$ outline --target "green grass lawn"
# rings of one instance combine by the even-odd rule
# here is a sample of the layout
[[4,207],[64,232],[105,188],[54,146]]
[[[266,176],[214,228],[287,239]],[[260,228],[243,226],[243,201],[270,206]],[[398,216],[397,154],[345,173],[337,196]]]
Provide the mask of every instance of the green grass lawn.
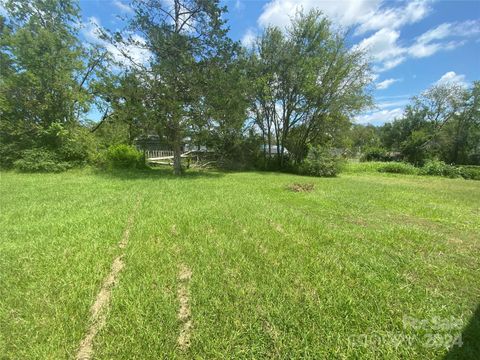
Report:
[[[86,170],[55,174],[21,174],[10,172],[0,174],[0,359],[73,359],[90,323],[90,309],[115,258],[123,251],[125,265],[113,290],[106,323],[94,340],[94,359],[246,358],[433,359],[474,359],[480,352],[480,181],[351,171],[336,178],[312,178],[273,173],[190,173],[179,179],[160,171],[106,174]],[[177,341],[183,325],[179,317],[179,269],[183,264],[193,273],[187,285],[191,315],[190,346],[182,350]],[[139,202],[125,250],[118,247],[138,198]],[[287,184],[307,182],[316,185],[311,193],[286,191]],[[462,333],[463,346],[448,350],[444,345]],[[434,320],[457,324],[457,328],[437,329]],[[423,320],[423,326],[405,326],[404,318]]]

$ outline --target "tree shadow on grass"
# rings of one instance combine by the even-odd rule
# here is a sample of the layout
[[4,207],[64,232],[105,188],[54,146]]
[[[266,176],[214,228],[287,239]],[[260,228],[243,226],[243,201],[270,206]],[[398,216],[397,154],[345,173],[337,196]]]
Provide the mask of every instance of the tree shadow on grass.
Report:
[[216,170],[203,170],[189,169],[179,176],[173,174],[172,169],[158,168],[147,168],[145,169],[120,169],[98,170],[94,172],[97,176],[101,176],[105,178],[124,180],[175,180],[180,181],[185,180],[192,180],[202,178],[218,178],[223,177],[226,173]]
[[462,346],[455,346],[445,355],[444,360],[467,360],[480,359],[480,303],[476,309],[469,322],[462,332]]

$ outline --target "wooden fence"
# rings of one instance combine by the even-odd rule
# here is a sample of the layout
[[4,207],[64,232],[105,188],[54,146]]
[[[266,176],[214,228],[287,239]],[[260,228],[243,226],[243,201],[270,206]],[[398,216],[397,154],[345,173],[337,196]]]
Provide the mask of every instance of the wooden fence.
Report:
[[146,149],[145,154],[146,159],[160,158],[173,157],[174,153],[173,151],[169,150],[147,150]]

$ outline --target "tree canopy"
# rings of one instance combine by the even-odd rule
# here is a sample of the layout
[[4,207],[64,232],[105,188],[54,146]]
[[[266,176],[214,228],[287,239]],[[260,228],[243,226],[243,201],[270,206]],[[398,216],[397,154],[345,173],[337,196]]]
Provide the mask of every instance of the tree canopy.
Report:
[[368,86],[371,81],[370,67],[364,53],[347,46],[345,33],[334,28],[329,20],[318,11],[314,10],[306,14],[298,13],[285,33],[277,27],[269,27],[257,40],[250,59],[254,90],[252,106],[253,117],[263,136],[267,151],[271,152],[271,145],[275,144],[281,151],[279,158],[281,166],[284,161],[284,148],[288,144],[296,162],[301,162],[306,155],[307,145],[328,142],[334,132],[348,122],[354,115],[372,104]]
[[[121,32],[98,27],[101,41],[92,44],[82,39],[80,10],[77,0],[5,0],[6,16],[0,16],[0,154],[2,167],[12,167],[19,161],[26,163],[63,164],[57,170],[89,162],[99,164],[110,146],[136,145],[141,148],[144,142],[154,136],[159,147],[173,151],[174,173],[182,173],[181,155],[185,145],[210,148],[217,164],[286,170],[309,168],[318,173],[317,160],[348,149],[352,152],[370,152],[386,158],[394,153],[415,164],[422,164],[426,159],[437,158],[455,164],[476,164],[480,163],[479,82],[467,88],[454,84],[437,85],[412,99],[401,118],[379,127],[357,125],[353,121],[357,114],[373,106],[372,91],[373,75],[368,57],[360,48],[349,43],[349,33],[332,22],[318,10],[297,13],[287,28],[267,27],[248,48],[229,38],[225,15],[226,9],[219,0],[132,0],[133,11]],[[133,56],[130,49],[140,49],[142,56]]]

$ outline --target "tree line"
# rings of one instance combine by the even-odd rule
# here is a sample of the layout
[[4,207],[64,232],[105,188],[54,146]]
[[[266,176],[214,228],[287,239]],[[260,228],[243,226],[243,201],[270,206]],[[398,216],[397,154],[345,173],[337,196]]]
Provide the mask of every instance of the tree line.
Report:
[[[174,172],[182,172],[181,151],[185,139],[196,145],[204,145],[213,150],[219,164],[227,166],[252,166],[284,170],[311,168],[312,160],[331,156],[333,148],[370,151],[374,148],[387,152],[400,151],[405,159],[417,162],[419,155],[411,152],[431,152],[455,162],[472,162],[478,152],[478,84],[470,90],[439,88],[419,97],[405,110],[405,118],[375,130],[351,125],[354,116],[372,106],[373,75],[367,54],[348,43],[348,32],[340,29],[318,10],[296,14],[288,28],[267,27],[250,48],[229,39],[224,7],[216,0],[134,0],[131,4],[133,12],[122,32],[97,28],[102,44],[86,42],[80,35],[82,25],[79,4],[74,0],[7,0],[3,2],[8,16],[0,16],[0,166],[8,168],[21,164],[52,164],[60,169],[100,161],[103,153],[113,145],[133,143],[152,134],[157,136],[161,145],[174,151]],[[131,48],[141,50],[146,56],[141,59],[132,55]],[[101,115],[95,122],[89,119],[93,108]],[[441,139],[450,143],[451,152],[447,155]]]
[[436,84],[421,94],[412,98],[401,117],[380,127],[356,125],[351,130],[351,144],[354,149],[362,154],[364,160],[377,160],[381,161],[396,160],[403,160],[421,167],[428,160],[439,160],[448,164],[463,165],[480,165],[480,81],[475,81],[469,88],[457,83]]

